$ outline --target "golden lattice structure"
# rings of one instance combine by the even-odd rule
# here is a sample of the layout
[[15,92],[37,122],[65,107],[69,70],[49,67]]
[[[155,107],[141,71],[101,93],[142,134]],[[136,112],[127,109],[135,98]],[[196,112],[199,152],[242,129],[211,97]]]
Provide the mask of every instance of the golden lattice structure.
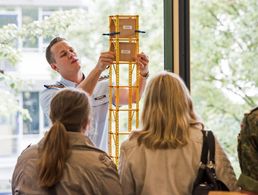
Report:
[[[139,53],[139,16],[119,15],[114,16],[110,16],[109,19],[109,42],[110,50],[115,52],[116,56],[115,60],[109,69],[109,88],[110,86],[109,95],[109,139],[108,144],[109,150],[109,154],[118,165],[119,153],[119,148],[121,141],[128,137],[128,134],[134,129],[138,128],[139,122],[139,69],[136,64],[135,57],[137,53]],[[119,97],[119,90],[124,88],[129,89],[128,105],[122,106],[119,105],[120,100]],[[136,91],[135,95],[136,103],[133,103],[133,93],[134,89]],[[115,99],[116,100],[112,99],[114,94]],[[127,123],[124,122],[127,117]]]

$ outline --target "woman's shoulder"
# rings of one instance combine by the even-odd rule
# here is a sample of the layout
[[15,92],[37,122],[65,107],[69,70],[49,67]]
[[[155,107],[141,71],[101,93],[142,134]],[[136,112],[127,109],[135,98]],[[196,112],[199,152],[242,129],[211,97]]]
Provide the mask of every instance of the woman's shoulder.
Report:
[[33,154],[37,153],[38,149],[38,145],[36,144],[29,144],[21,153],[19,157],[19,158],[23,158],[27,157],[26,158],[30,156],[36,156],[34,155]]
[[201,143],[203,142],[203,138],[202,129],[198,127],[190,127],[190,140],[194,142]]
[[138,140],[138,136],[137,131],[132,131],[128,138],[123,142],[122,142],[121,146],[121,150],[132,150],[138,147],[139,147]]

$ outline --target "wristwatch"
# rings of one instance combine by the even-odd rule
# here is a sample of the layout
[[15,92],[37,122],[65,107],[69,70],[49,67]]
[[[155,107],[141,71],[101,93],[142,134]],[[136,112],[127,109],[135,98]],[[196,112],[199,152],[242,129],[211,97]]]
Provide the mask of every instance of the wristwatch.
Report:
[[149,77],[149,70],[148,72],[144,74],[144,75],[140,73],[140,76],[146,79]]

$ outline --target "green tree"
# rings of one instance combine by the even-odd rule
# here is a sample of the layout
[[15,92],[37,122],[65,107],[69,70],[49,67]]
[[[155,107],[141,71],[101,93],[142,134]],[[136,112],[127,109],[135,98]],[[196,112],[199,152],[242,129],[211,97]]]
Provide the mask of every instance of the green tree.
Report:
[[52,16],[42,21],[35,21],[23,26],[19,29],[16,25],[12,24],[7,25],[0,28],[0,63],[1,67],[0,78],[0,91],[1,95],[0,97],[0,101],[6,103],[1,105],[0,112],[0,116],[4,117],[8,117],[18,111],[26,118],[29,118],[28,112],[20,107],[17,99],[17,95],[24,84],[25,84],[23,80],[18,77],[8,73],[4,69],[4,64],[8,63],[15,66],[19,63],[22,57],[19,48],[16,47],[18,41],[27,38],[33,39],[33,38],[42,36],[44,38],[48,37],[52,38],[59,35],[64,35],[69,32],[70,29],[73,29],[75,24],[74,21],[76,21],[76,25],[80,25],[80,22],[83,21],[86,14],[86,10],[75,9],[77,10],[72,10],[55,12]]
[[153,73],[163,69],[163,32],[163,1],[146,0],[134,1],[114,0],[106,4],[106,0],[99,0],[97,1],[91,1],[86,18],[83,25],[81,25],[69,32],[68,38],[73,41],[80,54],[83,58],[86,57],[85,62],[86,66],[92,66],[96,64],[100,52],[108,50],[109,46],[108,36],[104,36],[101,34],[109,32],[109,16],[114,15],[139,15],[139,29],[147,32],[140,35],[140,51],[144,51],[150,58],[151,73]]
[[[7,61],[15,66],[22,58],[20,51],[15,46],[19,40],[28,39],[34,40],[38,37],[41,37],[50,39],[58,35],[67,38],[74,46],[78,51],[80,58],[82,59],[84,72],[87,73],[96,64],[100,52],[105,51],[109,49],[108,42],[109,44],[108,37],[102,36],[102,33],[109,32],[109,20],[108,16],[113,15],[139,15],[140,29],[146,31],[146,33],[140,35],[140,51],[147,53],[150,58],[150,69],[153,73],[163,68],[163,23],[162,2],[142,0],[126,2],[122,0],[117,0],[113,1],[108,4],[103,0],[89,2],[87,11],[78,9],[65,11],[58,11],[48,18],[42,21],[36,21],[26,24],[20,29],[15,25],[9,25],[5,26],[0,29],[0,63],[3,64]],[[0,74],[0,84],[2,89],[1,93],[6,94],[12,98],[8,100],[12,102],[4,105],[0,111],[0,115],[5,114],[9,115],[18,112],[16,111],[23,112],[25,119],[29,117],[25,110],[19,107],[18,102],[16,97],[25,82],[17,77],[13,77],[6,72],[5,74]],[[0,101],[3,101],[3,96],[1,96]]]
[[258,85],[256,53],[258,52],[258,37],[257,28],[258,6],[257,0],[198,0],[191,3],[191,58],[192,92],[197,110],[204,120],[206,125],[218,135],[219,139],[223,144],[235,165],[235,169],[238,169],[237,154],[236,150],[237,146],[237,136],[240,130],[240,125],[243,114],[255,106],[258,99]]

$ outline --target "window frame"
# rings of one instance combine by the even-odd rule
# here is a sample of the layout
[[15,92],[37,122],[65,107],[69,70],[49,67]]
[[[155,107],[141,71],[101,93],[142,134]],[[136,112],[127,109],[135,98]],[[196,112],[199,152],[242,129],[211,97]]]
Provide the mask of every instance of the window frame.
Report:
[[179,74],[181,78],[185,81],[185,83],[190,91],[190,0],[164,0],[164,65],[164,69]]

